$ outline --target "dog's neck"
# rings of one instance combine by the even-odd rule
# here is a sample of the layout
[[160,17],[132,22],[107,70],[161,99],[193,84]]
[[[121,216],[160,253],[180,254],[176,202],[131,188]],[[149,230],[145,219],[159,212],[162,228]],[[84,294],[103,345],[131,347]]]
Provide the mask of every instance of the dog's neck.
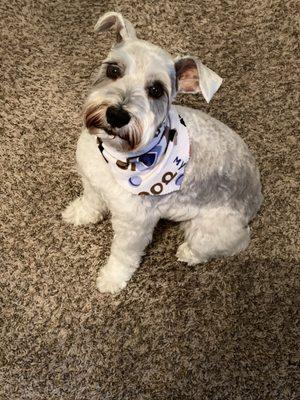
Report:
[[167,194],[180,189],[184,174],[184,168],[189,158],[189,139],[186,127],[182,118],[177,114],[176,110],[172,110],[169,115],[169,119],[164,121],[156,132],[152,140],[145,146],[137,151],[126,153],[119,153],[98,139],[98,146],[103,158],[104,159],[116,180],[122,187],[134,194],[153,195],[160,195]]

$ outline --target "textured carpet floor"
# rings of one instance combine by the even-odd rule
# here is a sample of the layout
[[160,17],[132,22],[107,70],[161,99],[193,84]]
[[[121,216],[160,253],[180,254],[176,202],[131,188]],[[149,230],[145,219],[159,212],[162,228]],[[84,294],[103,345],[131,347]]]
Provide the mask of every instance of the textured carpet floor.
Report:
[[[1,275],[0,399],[68,400],[211,399],[260,399],[295,400],[299,386],[299,294],[299,242],[297,238],[297,193],[300,184],[296,181],[297,158],[297,100],[298,60],[297,1],[263,0],[248,2],[239,0],[171,1],[54,1],[2,0],[0,8],[1,42],[1,190]],[[113,34],[95,35],[92,29],[99,15],[108,10],[121,11],[134,23],[140,36],[163,46],[175,55],[194,54],[225,78],[222,88],[209,106],[198,96],[181,96],[177,102],[205,110],[235,129],[246,141],[254,154],[261,170],[265,201],[259,216],[253,221],[251,245],[243,254],[194,267],[188,267],[176,261],[175,252],[182,238],[176,224],[161,222],[142,265],[123,292],[115,297],[99,294],[95,287],[97,272],[108,256],[112,235],[110,222],[79,228],[67,226],[61,221],[60,212],[82,189],[74,168],[74,151],[81,124],[80,109],[92,74],[112,44]]]

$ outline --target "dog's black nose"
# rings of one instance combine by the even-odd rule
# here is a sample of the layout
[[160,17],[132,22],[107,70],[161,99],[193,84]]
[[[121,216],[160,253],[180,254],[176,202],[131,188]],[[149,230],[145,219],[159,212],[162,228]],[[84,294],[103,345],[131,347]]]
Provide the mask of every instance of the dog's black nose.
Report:
[[107,121],[112,127],[116,127],[119,128],[124,126],[128,124],[131,118],[130,114],[125,110],[121,107],[111,106],[107,107],[106,116]]

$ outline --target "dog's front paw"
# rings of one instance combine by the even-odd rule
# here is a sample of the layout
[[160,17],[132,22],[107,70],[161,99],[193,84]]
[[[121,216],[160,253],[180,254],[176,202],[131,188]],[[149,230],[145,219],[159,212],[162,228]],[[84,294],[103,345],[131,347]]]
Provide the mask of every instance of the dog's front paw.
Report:
[[114,294],[126,287],[127,283],[123,278],[124,277],[119,277],[104,267],[100,272],[96,282],[97,289],[102,293],[109,293]]
[[179,246],[176,254],[177,258],[179,261],[187,263],[189,265],[194,265],[199,263],[203,263],[207,261],[207,257],[202,257],[194,252],[186,242],[184,242]]
[[93,209],[86,204],[84,202],[81,196],[70,203],[68,207],[62,212],[62,217],[65,222],[76,225],[76,226],[81,225],[98,222],[103,219],[103,212]]

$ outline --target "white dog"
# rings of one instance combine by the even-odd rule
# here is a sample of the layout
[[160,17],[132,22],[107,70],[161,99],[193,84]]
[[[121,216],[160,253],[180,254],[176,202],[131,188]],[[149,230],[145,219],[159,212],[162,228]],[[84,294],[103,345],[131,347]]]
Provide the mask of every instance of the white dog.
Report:
[[143,252],[151,240],[154,228],[161,217],[181,222],[186,238],[177,251],[177,259],[191,265],[205,262],[214,257],[233,255],[246,248],[249,242],[249,221],[255,216],[262,202],[260,179],[254,160],[242,139],[225,125],[200,111],[185,107],[170,105],[178,92],[201,93],[208,102],[221,84],[222,79],[194,57],[185,57],[174,61],[170,55],[159,47],[137,38],[133,25],[119,14],[112,12],[101,17],[94,28],[99,32],[113,27],[117,30],[118,41],[104,61],[84,106],[84,127],[77,146],[76,158],[84,189],[83,195],[71,203],[62,214],[66,222],[78,225],[99,222],[110,209],[114,234],[110,255],[97,280],[97,286],[100,291],[114,293],[125,287],[130,278],[139,265]]

